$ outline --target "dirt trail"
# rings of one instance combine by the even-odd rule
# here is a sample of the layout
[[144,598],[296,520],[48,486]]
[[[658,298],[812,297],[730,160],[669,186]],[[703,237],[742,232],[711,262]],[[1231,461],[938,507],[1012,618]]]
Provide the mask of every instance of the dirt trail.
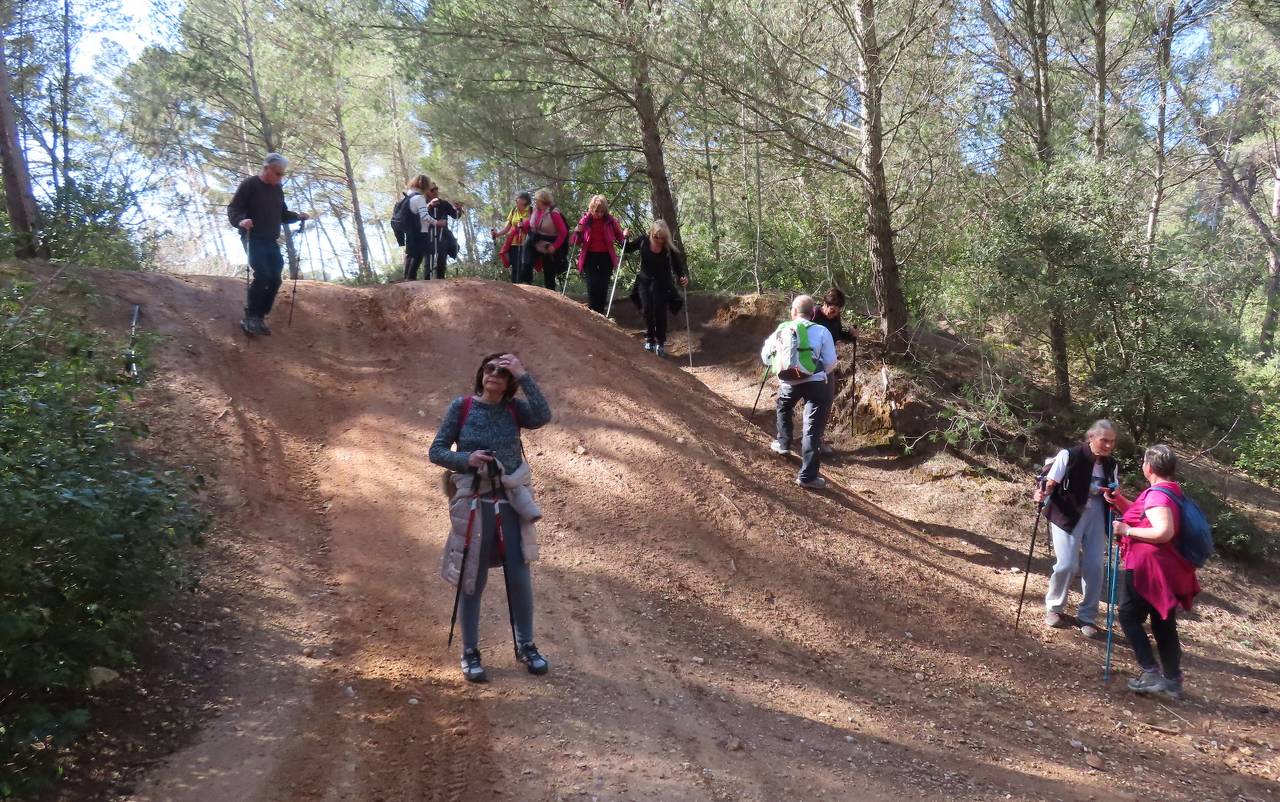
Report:
[[[467,279],[360,290],[303,281],[292,329],[284,326],[290,301],[283,292],[274,337],[249,342],[233,328],[244,285],[229,279],[86,273],[103,294],[103,317],[123,319],[127,303],[142,302],[146,327],[161,336],[152,352],[156,375],[142,400],[154,424],[149,449],[210,470],[218,519],[208,583],[236,624],[221,636],[226,675],[212,715],[195,740],[146,774],[126,799],[156,801],[583,799],[613,800],[1277,798],[1277,666],[1275,625],[1250,616],[1274,601],[1275,584],[1241,589],[1187,628],[1194,699],[1170,712],[1098,683],[1102,645],[1036,630],[1009,636],[1020,578],[1007,572],[1022,547],[1016,535],[904,520],[855,492],[857,473],[819,495],[793,485],[794,467],[768,454],[759,430],[694,376],[640,351],[636,340],[578,305],[542,290]],[[479,353],[518,350],[552,403],[554,422],[524,438],[545,515],[543,559],[534,567],[538,641],[554,668],[547,678],[530,677],[511,657],[500,583],[487,594],[481,637],[492,684],[466,687],[445,641],[452,593],[436,576],[447,516],[425,451],[447,402],[468,388]],[[1255,646],[1226,646],[1215,627],[1265,626]],[[704,370],[707,382],[741,384],[736,365]],[[1106,772],[1089,768],[1085,748],[1104,754]]]

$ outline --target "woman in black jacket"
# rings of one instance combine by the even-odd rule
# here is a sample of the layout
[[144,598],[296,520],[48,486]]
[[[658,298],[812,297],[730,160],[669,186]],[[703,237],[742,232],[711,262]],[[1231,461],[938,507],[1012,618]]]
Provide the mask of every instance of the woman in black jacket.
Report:
[[681,295],[676,286],[677,281],[682,288],[688,285],[688,277],[683,255],[674,245],[669,227],[664,220],[654,220],[648,232],[626,243],[624,253],[639,254],[640,268],[630,297],[643,313],[646,324],[645,350],[661,356],[666,356],[667,314],[669,309],[674,314],[682,307]]

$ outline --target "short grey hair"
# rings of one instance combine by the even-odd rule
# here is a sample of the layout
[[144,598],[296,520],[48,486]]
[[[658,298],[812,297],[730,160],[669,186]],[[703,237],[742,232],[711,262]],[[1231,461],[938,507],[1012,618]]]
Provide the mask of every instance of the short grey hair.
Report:
[[1099,419],[1092,424],[1086,433],[1086,440],[1090,440],[1105,433],[1108,433],[1114,436],[1118,436],[1118,430],[1114,423],[1108,419]]
[[807,317],[812,317],[815,306],[815,302],[812,296],[805,294],[797,296],[792,302],[791,311],[793,316],[798,313],[805,315]]
[[265,156],[262,166],[265,168],[274,165],[279,165],[283,168],[287,168],[289,164],[288,158],[277,152],[272,152]]
[[1151,469],[1152,473],[1163,479],[1173,480],[1177,471],[1178,459],[1172,448],[1162,443],[1148,447],[1144,453],[1144,463]]

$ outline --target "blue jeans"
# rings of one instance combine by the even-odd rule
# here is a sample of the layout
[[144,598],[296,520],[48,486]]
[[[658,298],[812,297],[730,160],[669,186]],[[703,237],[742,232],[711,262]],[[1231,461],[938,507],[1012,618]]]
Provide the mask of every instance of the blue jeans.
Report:
[[264,317],[270,313],[277,293],[281,285],[284,262],[279,245],[275,239],[256,239],[251,236],[247,241],[246,247],[249,265],[253,273],[253,279],[248,289],[246,312],[247,316]]
[[811,481],[818,478],[821,458],[820,449],[832,403],[831,382],[823,380],[781,385],[777,396],[776,419],[777,442],[790,450],[793,437],[792,412],[799,402],[804,401],[804,411],[802,435],[802,463],[798,478],[803,481]]
[[[533,643],[533,598],[530,566],[524,559],[521,543],[520,518],[505,501],[499,503],[505,547],[504,559],[501,563],[509,589],[509,602],[514,618],[518,643]],[[487,576],[491,561],[498,560],[495,527],[495,505],[483,500],[480,504],[480,538],[472,540],[471,548],[480,547],[479,569],[473,594],[462,594],[459,605],[464,648],[478,648],[481,597],[487,582]]]

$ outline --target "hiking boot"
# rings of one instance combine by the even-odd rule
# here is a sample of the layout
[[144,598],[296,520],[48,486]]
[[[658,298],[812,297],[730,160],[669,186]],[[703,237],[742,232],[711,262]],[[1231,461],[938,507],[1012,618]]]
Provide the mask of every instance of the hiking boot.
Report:
[[1085,637],[1091,639],[1097,638],[1100,634],[1101,631],[1092,623],[1085,623],[1080,626],[1080,633]]
[[530,674],[537,675],[545,675],[549,670],[549,664],[545,658],[539,653],[534,643],[529,643],[521,644],[518,651],[518,658],[521,662],[525,663]]
[[1166,680],[1158,671],[1152,671],[1144,669],[1139,677],[1128,681],[1128,686],[1131,691],[1141,694],[1157,693],[1166,691],[1168,687]]
[[803,488],[814,490],[821,490],[826,488],[828,481],[824,478],[819,476],[809,480],[798,478],[794,481]]
[[482,683],[487,682],[487,675],[482,665],[480,651],[476,648],[469,648],[464,650],[461,662],[461,666],[464,677],[468,682],[475,683]]
[[248,335],[255,336],[258,332],[256,325],[256,319],[251,316],[247,316],[240,321],[241,330]]
[[1176,679],[1165,678],[1165,684],[1164,693],[1170,698],[1174,700],[1181,700],[1183,689],[1181,676]]
[[783,456],[789,455],[789,448],[775,440],[771,442],[770,449],[776,454]]
[[1059,628],[1062,624],[1063,620],[1061,614],[1053,611],[1048,611],[1045,615],[1045,626],[1052,628]]
[[256,325],[259,334],[270,336],[272,332],[266,322],[264,317],[260,316],[256,318]]
[[662,357],[667,357],[667,352],[663,344],[660,343],[654,346],[654,352],[657,356]]
[[652,352],[655,347],[655,343],[646,341],[644,345],[644,349],[648,352]]

